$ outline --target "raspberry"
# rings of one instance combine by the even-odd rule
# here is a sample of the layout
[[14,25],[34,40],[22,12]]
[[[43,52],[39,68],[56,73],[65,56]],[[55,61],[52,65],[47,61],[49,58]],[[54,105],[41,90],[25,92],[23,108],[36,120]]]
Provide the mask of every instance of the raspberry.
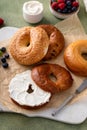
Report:
[[75,1],[72,3],[72,6],[77,7],[79,6],[79,3]]
[[57,0],[59,4],[60,3],[64,3],[64,0]]
[[51,6],[52,6],[52,8],[56,10],[57,8],[58,10],[58,2],[53,2]]
[[67,5],[64,3],[59,3],[58,6],[62,11],[65,7]]
[[3,25],[4,21],[1,17],[0,20],[0,25]]

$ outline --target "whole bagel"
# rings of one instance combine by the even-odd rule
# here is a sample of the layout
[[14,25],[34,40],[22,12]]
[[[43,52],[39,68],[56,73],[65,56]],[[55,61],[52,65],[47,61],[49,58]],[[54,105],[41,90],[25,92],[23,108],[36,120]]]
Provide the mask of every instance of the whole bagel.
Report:
[[49,39],[47,34],[44,29],[43,29],[39,27],[24,27],[20,29],[16,32],[11,40],[10,45],[10,52],[14,59],[19,63],[23,65],[29,65],[34,64],[40,61],[46,54],[48,49],[49,43]]
[[74,73],[81,76],[87,76],[87,60],[84,56],[86,55],[87,57],[87,40],[80,40],[76,41],[70,44],[66,49],[64,53],[64,59],[65,63],[70,70]]
[[73,82],[72,76],[70,74],[67,70],[59,65],[55,64],[51,64],[45,63],[46,64],[39,65],[33,68],[31,74],[32,78],[38,86],[42,88],[44,90],[48,92],[55,93],[65,90],[71,87],[71,86]]
[[49,42],[49,46],[46,56],[45,54],[44,60],[47,60],[52,59],[58,56],[63,49],[65,43],[63,34],[62,34],[60,30],[58,30],[55,26],[51,25],[42,24],[44,25],[39,25],[39,27],[43,28],[47,33],[50,40]]

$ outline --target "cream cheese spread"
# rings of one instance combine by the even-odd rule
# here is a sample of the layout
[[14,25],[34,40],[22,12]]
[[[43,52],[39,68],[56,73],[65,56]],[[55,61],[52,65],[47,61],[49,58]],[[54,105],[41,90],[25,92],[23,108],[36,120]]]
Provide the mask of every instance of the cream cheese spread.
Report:
[[[15,75],[15,76],[11,81],[9,85],[9,89],[10,97],[19,104],[22,105],[30,106],[32,107],[42,105],[45,103],[49,102],[51,95],[51,93],[45,91],[38,87],[32,79],[31,76],[31,71],[29,70],[26,71]],[[31,87],[30,90],[32,87],[32,92],[29,93],[29,91],[28,93],[29,87]]]
[[23,16],[26,21],[32,23],[36,23],[40,21],[43,17],[43,4],[38,1],[28,1],[30,2],[25,2],[23,6]]

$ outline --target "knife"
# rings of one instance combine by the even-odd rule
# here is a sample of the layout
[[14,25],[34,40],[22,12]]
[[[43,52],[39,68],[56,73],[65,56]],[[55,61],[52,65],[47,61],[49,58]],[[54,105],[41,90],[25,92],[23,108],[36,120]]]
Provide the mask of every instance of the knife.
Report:
[[51,113],[53,115],[51,116],[56,116],[60,110],[61,111],[73,98],[87,88],[87,79],[85,79],[79,87],[79,88],[76,89],[74,93],[67,98],[58,108]]

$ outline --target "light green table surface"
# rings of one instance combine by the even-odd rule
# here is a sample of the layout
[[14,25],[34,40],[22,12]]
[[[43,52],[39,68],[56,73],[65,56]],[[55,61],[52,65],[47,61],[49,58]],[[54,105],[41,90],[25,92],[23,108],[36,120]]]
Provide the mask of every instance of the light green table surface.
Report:
[[[0,130],[75,130],[79,129],[80,130],[86,130],[87,128],[87,119],[84,123],[76,125],[72,125],[59,122],[47,119],[41,118],[31,118],[16,114],[6,113],[0,113]],[[24,2],[28,0],[0,0],[0,17],[2,17],[5,21],[5,26],[21,27],[23,26],[30,25],[24,21],[22,14],[22,7]],[[49,6],[49,0],[38,0],[43,3],[44,7],[44,17],[42,21],[40,23],[56,24],[56,23],[61,21],[62,20],[58,19],[50,13]],[[87,33],[87,13],[85,11],[84,5],[82,0],[79,0],[80,4],[80,11],[78,15],[85,30]]]

